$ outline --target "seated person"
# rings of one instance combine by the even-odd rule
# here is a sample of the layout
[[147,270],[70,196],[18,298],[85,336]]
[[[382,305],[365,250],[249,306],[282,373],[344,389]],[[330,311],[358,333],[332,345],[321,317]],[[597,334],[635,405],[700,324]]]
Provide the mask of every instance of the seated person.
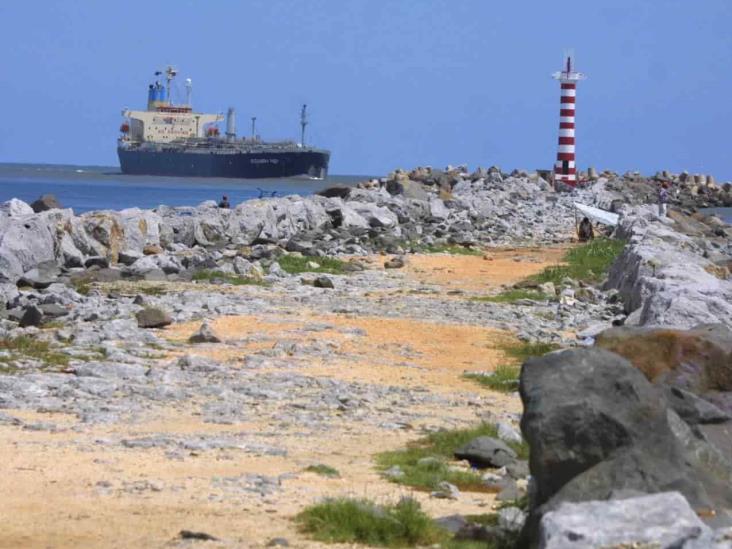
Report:
[[222,200],[218,203],[218,207],[221,208],[230,208],[230,204],[226,195],[223,195]]
[[578,231],[579,241],[584,242],[594,239],[594,231],[590,220],[585,216],[581,222],[580,222]]

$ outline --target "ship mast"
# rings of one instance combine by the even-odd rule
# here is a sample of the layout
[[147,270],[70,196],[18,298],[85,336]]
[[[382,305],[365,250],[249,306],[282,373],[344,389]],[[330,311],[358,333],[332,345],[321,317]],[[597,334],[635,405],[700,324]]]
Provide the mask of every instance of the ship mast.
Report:
[[301,111],[300,123],[301,127],[301,145],[304,146],[305,144],[305,130],[308,123],[306,110],[307,106],[306,104],[303,104]]
[[174,67],[169,65],[166,69],[165,74],[166,78],[167,96],[168,101],[171,101],[172,105],[171,96],[171,82],[175,77],[177,75],[177,71]]

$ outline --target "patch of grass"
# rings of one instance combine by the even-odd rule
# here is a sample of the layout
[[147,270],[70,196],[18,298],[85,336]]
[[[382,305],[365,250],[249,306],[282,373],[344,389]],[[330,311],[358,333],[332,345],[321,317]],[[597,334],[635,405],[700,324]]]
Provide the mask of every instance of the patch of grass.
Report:
[[516,343],[512,343],[501,346],[502,351],[509,356],[521,362],[526,360],[531,357],[542,356],[547,353],[557,350],[561,347],[558,344],[545,342],[527,342],[521,341]]
[[433,254],[442,253],[453,255],[459,255],[482,256],[484,252],[480,249],[456,244],[436,244],[432,245],[416,246],[416,251],[423,253]]
[[219,271],[205,270],[196,272],[192,277],[192,280],[209,282],[215,280],[220,280],[226,284],[237,285],[267,285],[264,281],[256,278],[244,277]]
[[[440,482],[446,481],[465,491],[486,491],[480,474],[470,470],[456,470],[450,468],[449,462],[453,460],[455,450],[475,438],[481,436],[497,437],[496,426],[489,424],[481,424],[474,428],[454,430],[445,430],[432,433],[422,439],[410,444],[405,449],[380,453],[376,457],[377,469],[383,472],[395,466],[399,467],[404,474],[402,477],[390,479],[394,482],[424,490],[434,490]],[[525,444],[509,445],[522,457],[528,456],[528,449]]]
[[[278,259],[279,266],[286,272],[292,274],[298,274],[306,272],[333,274],[344,274],[346,271],[346,263],[336,258],[324,257],[314,257],[290,255],[284,255]],[[315,268],[307,267],[310,262],[318,263],[319,267]]]
[[574,280],[589,283],[596,283],[602,280],[614,261],[624,248],[626,243],[624,240],[602,238],[598,238],[587,243],[570,249],[564,257],[566,264],[546,268],[539,273],[529,278],[539,283],[552,282],[558,286],[566,276]]
[[502,292],[496,295],[476,297],[471,299],[478,301],[500,303],[513,303],[520,300],[527,299],[538,301],[542,301],[556,299],[555,297],[549,296],[538,290],[521,288],[522,289],[510,289]]
[[47,342],[24,336],[13,338],[4,338],[0,339],[0,351],[4,351],[8,353],[0,356],[0,362],[6,363],[10,363],[24,358],[28,358],[41,361],[47,366],[54,366],[63,367],[68,365],[69,361],[69,355],[59,352],[55,349]]
[[81,295],[88,296],[92,288],[92,279],[85,277],[81,277],[79,278],[72,279],[70,283],[74,290]]
[[296,516],[296,520],[302,531],[318,541],[334,543],[358,543],[372,546],[399,547],[424,546],[446,540],[447,536],[421,509],[419,503],[412,499],[406,498],[394,505],[377,505],[367,500],[340,498],[329,500],[309,507]]
[[305,471],[314,473],[325,477],[332,478],[340,478],[340,474],[337,469],[327,465],[323,464],[318,464],[306,467]]
[[503,364],[496,367],[492,373],[481,374],[479,373],[470,373],[464,374],[464,378],[472,380],[484,386],[496,391],[510,393],[518,390],[519,384],[520,366],[512,364]]
[[467,373],[462,377],[475,381],[484,386],[500,392],[513,392],[518,390],[521,364],[529,358],[543,355],[560,348],[558,344],[542,342],[512,342],[498,346],[513,362],[497,366],[492,373]]
[[57,320],[52,321],[45,322],[39,327],[42,329],[49,329],[47,330],[56,329],[61,329],[65,326],[64,322]]
[[528,510],[529,503],[528,494],[525,494],[519,498],[515,500],[509,501],[503,501],[498,504],[495,508],[498,510],[511,507],[516,507],[524,511]]
[[156,296],[163,295],[169,292],[165,286],[157,285],[148,286],[146,285],[142,285],[136,288],[137,292],[142,294]]

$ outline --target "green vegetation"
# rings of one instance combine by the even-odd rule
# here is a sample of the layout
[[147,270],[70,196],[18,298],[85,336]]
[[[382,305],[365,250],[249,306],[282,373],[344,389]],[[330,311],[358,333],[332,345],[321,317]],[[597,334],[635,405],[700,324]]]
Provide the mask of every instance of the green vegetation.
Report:
[[513,364],[509,365],[503,364],[495,368],[494,372],[485,374],[477,373],[470,373],[464,374],[464,377],[496,391],[511,393],[517,391],[519,387],[520,366]]
[[[440,482],[446,481],[465,491],[486,491],[480,474],[469,470],[451,469],[449,463],[453,458],[456,449],[479,436],[498,436],[495,426],[488,424],[482,424],[474,428],[454,430],[443,430],[430,434],[426,437],[411,444],[405,449],[381,453],[376,456],[377,467],[382,473],[396,465],[405,474],[398,478],[390,478],[394,482],[424,490],[434,490]],[[511,445],[520,457],[528,456],[528,449],[525,444]]]
[[162,295],[168,293],[168,289],[164,286],[160,285],[140,285],[135,287],[135,290],[139,293],[147,295],[151,295],[155,296]]
[[447,534],[436,526],[432,519],[422,511],[419,502],[406,498],[393,505],[377,505],[367,500],[341,498],[330,500],[308,507],[295,518],[301,529],[318,541],[336,543],[358,543],[374,546],[396,547],[425,546],[439,542],[447,538]]
[[0,339],[0,363],[7,365],[2,368],[9,374],[16,370],[11,365],[7,364],[24,358],[42,361],[47,366],[55,366],[60,367],[67,366],[70,358],[67,354],[62,353],[52,347],[48,342],[24,336],[13,338],[4,338]]
[[512,303],[520,300],[527,299],[538,301],[552,300],[557,299],[553,296],[549,296],[540,291],[535,289],[524,288],[514,289],[504,291],[496,295],[476,297],[472,300],[479,301],[501,303]]
[[570,249],[565,256],[566,264],[550,267],[529,278],[539,283],[552,282],[558,286],[565,277],[588,283],[597,283],[603,279],[613,262],[622,251],[625,246],[626,242],[622,240],[603,238],[598,238],[587,243]]
[[[584,244],[570,249],[564,257],[565,264],[548,267],[538,274],[531,276],[526,280],[537,285],[550,282],[559,287],[565,278],[568,278],[590,284],[599,282],[603,279],[613,262],[622,251],[626,241],[606,238],[599,238]],[[523,299],[542,300],[550,299],[555,300],[556,296],[548,296],[537,288],[526,287],[506,290],[496,295],[473,298],[474,300],[498,303],[512,303]]]
[[[338,259],[326,257],[312,257],[292,255],[284,255],[278,259],[279,266],[286,272],[292,274],[298,274],[308,272],[331,274],[344,274],[346,271],[346,263]],[[312,268],[307,265],[312,262],[318,264],[318,268]]]
[[485,253],[481,250],[476,248],[455,244],[435,244],[431,245],[417,246],[414,251],[432,254],[443,253],[453,255],[464,255],[481,256]]
[[542,355],[560,348],[557,344],[541,342],[517,342],[515,343],[505,344],[499,347],[513,362],[497,366],[492,374],[470,373],[464,375],[465,378],[475,381],[484,386],[497,391],[506,392],[513,392],[518,390],[521,364],[529,358]]
[[325,477],[334,478],[340,478],[340,473],[334,468],[324,464],[318,464],[306,467],[305,471],[314,473]]
[[85,296],[89,295],[92,288],[92,281],[91,277],[86,276],[82,276],[77,278],[72,278],[70,282],[75,291],[80,294]]
[[216,280],[221,281],[224,283],[234,285],[267,285],[264,281],[256,278],[244,277],[218,271],[202,270],[197,272],[193,275],[192,280],[210,282]]
[[[516,546],[517,533],[508,533],[501,538],[490,541],[458,540],[442,529],[427,515],[422,511],[419,503],[410,498],[404,498],[394,505],[379,505],[367,500],[344,498],[328,500],[305,509],[294,519],[302,531],[308,534],[315,540],[328,543],[337,543],[362,544],[372,546],[397,547],[433,546],[443,549],[508,549]],[[498,524],[498,514],[492,514],[466,516],[468,521],[474,524],[494,526]]]

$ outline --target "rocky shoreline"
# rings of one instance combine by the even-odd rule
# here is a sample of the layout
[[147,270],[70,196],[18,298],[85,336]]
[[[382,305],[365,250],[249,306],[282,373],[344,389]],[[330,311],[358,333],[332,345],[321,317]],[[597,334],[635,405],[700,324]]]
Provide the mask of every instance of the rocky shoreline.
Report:
[[[689,501],[687,547],[724,546],[727,533],[695,521],[696,515],[715,528],[732,527],[732,503],[712,487],[730,486],[729,448],[724,445],[732,414],[732,229],[717,219],[692,212],[690,207],[726,203],[729,188],[699,193],[699,184],[666,173],[660,176],[680,187],[677,208],[661,219],[640,189],[654,182],[602,173],[592,185],[570,194],[556,192],[538,173],[503,173],[494,168],[470,173],[460,169],[398,171],[383,180],[367,182],[352,189],[328,189],[321,196],[255,199],[228,210],[207,202],[196,207],[92,212],[76,216],[73,211],[12,200],[0,205],[0,339],[25,342],[34,352],[8,347],[0,349],[0,422],[8,432],[76,433],[81,437],[112,428],[87,450],[159,453],[162,460],[189,462],[191,454],[217,452],[260,459],[284,459],[295,453],[290,442],[320,433],[377,433],[387,438],[420,425],[463,426],[486,414],[514,426],[520,416],[464,389],[446,392],[402,382],[382,383],[344,376],[338,365],[361,360],[359,341],[380,322],[395,328],[418,322],[421,330],[483,329],[573,348],[527,362],[521,375],[522,431],[531,448],[530,477],[518,476],[530,496],[524,542],[562,548],[579,516],[594,516],[601,501],[617,516],[625,516],[644,494],[678,491],[663,503],[677,510]],[[620,226],[606,231],[627,244],[601,285],[591,285],[568,279],[542,289],[538,297],[504,303],[481,300],[485,293],[468,289],[448,291],[420,278],[413,254],[472,249],[487,272],[505,263],[532,264],[537,249],[568,245],[575,232],[574,201],[620,212]],[[220,478],[210,485],[221,502],[231,503],[231,493],[273,500],[287,482],[300,482],[287,472]],[[258,431],[116,432],[118,427],[189,412],[191,402],[202,425],[237,427],[267,418]],[[387,330],[381,351],[385,370],[429,356],[388,340]],[[252,326],[272,324],[269,337],[240,329],[227,338],[216,323],[245,318]],[[662,371],[650,370],[635,344],[682,358],[665,362]],[[95,491],[121,490],[126,494],[168,491],[169,485],[117,485],[113,482]],[[651,432],[668,452],[663,459],[650,450]],[[548,371],[565,372],[566,380],[554,389]],[[187,327],[183,339],[174,339],[164,328]],[[64,414],[65,421],[38,420],[38,414]],[[551,433],[588,432],[577,441]],[[590,395],[593,409],[575,408]],[[632,411],[639,397],[643,410]]]

